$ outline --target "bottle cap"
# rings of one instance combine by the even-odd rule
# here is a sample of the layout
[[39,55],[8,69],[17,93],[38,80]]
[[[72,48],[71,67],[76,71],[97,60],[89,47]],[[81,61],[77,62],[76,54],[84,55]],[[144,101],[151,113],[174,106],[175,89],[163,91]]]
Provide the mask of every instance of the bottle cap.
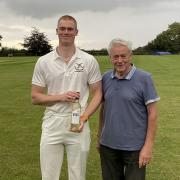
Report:
[[[80,92],[79,91],[75,92],[78,93],[80,96]],[[76,97],[76,100],[80,98]]]

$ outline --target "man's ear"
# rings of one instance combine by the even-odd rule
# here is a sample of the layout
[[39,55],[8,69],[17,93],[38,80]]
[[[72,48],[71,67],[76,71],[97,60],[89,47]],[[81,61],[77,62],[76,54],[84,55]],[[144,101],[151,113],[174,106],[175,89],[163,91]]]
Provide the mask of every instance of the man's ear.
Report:
[[131,51],[130,56],[130,60],[132,60],[132,57],[133,53]]
[[77,36],[79,31],[78,30],[77,28],[76,32],[76,36]]

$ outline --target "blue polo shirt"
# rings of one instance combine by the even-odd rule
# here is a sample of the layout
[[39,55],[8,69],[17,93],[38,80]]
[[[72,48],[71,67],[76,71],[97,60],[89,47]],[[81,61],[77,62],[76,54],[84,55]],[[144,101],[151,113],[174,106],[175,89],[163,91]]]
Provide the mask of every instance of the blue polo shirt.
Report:
[[104,103],[104,125],[102,131],[100,142],[101,144],[115,149],[132,151],[133,150],[140,150],[144,143],[146,135],[148,119],[147,109],[147,105],[160,99],[157,94],[150,74],[144,71],[138,69],[133,65],[131,70],[124,79],[119,79],[115,76],[115,72],[112,70],[105,73],[102,80],[103,85]]

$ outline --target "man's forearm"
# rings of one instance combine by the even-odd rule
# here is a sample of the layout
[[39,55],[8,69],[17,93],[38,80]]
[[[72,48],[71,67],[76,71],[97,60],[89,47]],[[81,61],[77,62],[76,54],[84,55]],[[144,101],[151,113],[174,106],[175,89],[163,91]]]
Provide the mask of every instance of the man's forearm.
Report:
[[150,161],[152,157],[153,148],[154,142],[157,126],[157,114],[156,103],[151,103],[153,104],[148,105],[147,109],[148,111],[148,124],[146,137],[144,145],[141,150],[140,152],[139,159],[139,167],[141,167],[147,165]]
[[89,118],[95,111],[96,111],[99,106],[101,102],[102,97],[102,93],[99,91],[100,92],[96,92],[93,96],[90,102],[85,111],[85,115],[86,113]]
[[61,95],[48,95],[40,93],[34,93],[36,94],[32,94],[32,104],[37,105],[42,105],[49,106],[54,104],[60,101],[61,101],[62,97]]
[[148,122],[147,133],[145,143],[146,144],[150,146],[153,146],[154,141],[156,133],[157,125],[157,110],[156,103],[153,103],[149,109],[148,110]]

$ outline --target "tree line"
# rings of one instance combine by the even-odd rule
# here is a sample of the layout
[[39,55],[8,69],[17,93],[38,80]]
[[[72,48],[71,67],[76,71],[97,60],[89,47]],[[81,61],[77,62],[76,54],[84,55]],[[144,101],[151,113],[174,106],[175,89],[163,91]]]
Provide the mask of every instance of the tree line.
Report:
[[[49,40],[45,34],[35,27],[33,27],[29,36],[25,36],[24,41],[24,43],[21,43],[23,49],[19,49],[21,50],[14,48],[2,47],[0,53],[1,56],[15,56],[13,55],[20,56],[39,56],[43,55],[51,51],[53,47],[52,46]],[[0,34],[0,41],[1,41],[3,37]],[[1,42],[0,45],[1,47]]]
[[140,47],[134,50],[134,54],[152,54],[157,51],[160,51],[169,52],[173,54],[179,54],[180,52],[180,24],[179,22],[175,22],[169,25],[167,30],[162,32],[156,36],[156,38],[150,42],[148,42],[148,44],[142,47]]
[[[34,27],[33,27],[29,36],[24,37],[24,43],[21,44],[23,48],[24,49],[17,50],[19,49],[5,47],[1,47],[2,44],[1,44],[3,37],[4,36],[0,35],[0,48],[1,46],[0,56],[11,56],[16,55],[18,56],[23,55],[28,56],[26,55],[35,56],[40,56],[45,54],[51,51],[52,49],[52,45],[51,45],[49,40],[45,34],[38,29]],[[156,38],[143,47],[139,47],[133,50],[134,55],[135,54],[152,54],[157,51],[164,51],[169,52],[173,54],[179,54],[180,52],[180,23],[178,22],[174,22],[168,26],[168,29],[162,32],[156,36]],[[87,52],[93,55],[107,55],[107,49],[102,48],[104,49],[98,50],[84,50]]]

